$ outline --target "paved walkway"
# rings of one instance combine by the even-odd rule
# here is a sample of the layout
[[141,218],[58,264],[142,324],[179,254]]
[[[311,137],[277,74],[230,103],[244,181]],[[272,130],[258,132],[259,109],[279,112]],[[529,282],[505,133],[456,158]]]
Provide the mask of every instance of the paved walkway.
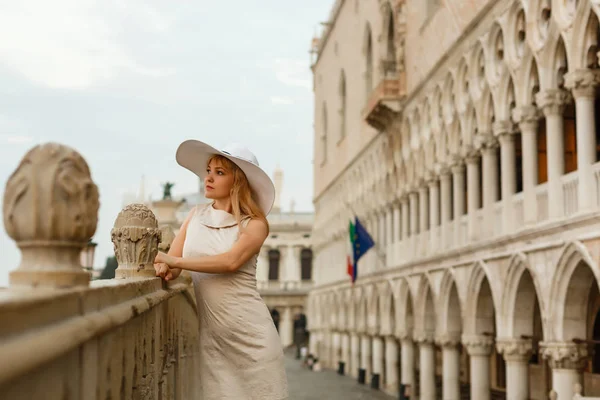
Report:
[[294,359],[293,355],[286,352],[286,367],[289,385],[290,396],[290,400],[390,400],[394,398],[372,389],[366,385],[360,385],[354,379],[347,376],[340,376],[335,371],[327,370],[323,370],[319,372],[314,372],[306,368],[303,368],[300,360]]

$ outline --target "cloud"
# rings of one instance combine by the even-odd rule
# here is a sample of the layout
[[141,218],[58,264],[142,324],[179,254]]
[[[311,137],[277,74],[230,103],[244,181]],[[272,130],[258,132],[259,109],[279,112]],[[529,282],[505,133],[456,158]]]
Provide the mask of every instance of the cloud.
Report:
[[23,144],[30,143],[33,141],[33,137],[29,136],[21,135],[4,135],[0,134],[0,142],[10,144]]
[[308,63],[308,61],[295,59],[276,59],[266,63],[259,63],[259,67],[272,69],[277,80],[287,86],[304,88],[305,89],[312,89],[312,79]]
[[152,77],[168,75],[170,70],[147,66],[136,60],[122,40],[123,31],[135,29],[153,32],[164,32],[171,24],[151,7],[138,0],[126,6],[115,0],[58,0],[50,2],[43,2],[32,0],[22,0],[15,2],[3,2],[0,6],[0,36],[11,39],[0,41],[0,63],[34,83],[53,88],[68,89],[83,89],[113,79],[123,72]]
[[271,98],[270,99],[272,104],[277,105],[290,105],[294,103],[294,101],[292,98],[283,96],[271,96]]

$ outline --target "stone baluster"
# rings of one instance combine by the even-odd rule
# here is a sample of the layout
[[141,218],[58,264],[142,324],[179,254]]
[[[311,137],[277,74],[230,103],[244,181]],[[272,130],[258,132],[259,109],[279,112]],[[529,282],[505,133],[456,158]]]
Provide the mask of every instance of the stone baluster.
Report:
[[515,339],[501,339],[497,341],[496,345],[498,353],[502,354],[506,362],[507,392],[507,398],[517,400],[529,400],[529,377],[528,362],[531,356],[532,346],[531,340]]
[[90,273],[82,268],[80,258],[81,251],[95,233],[98,219],[99,196],[97,187],[91,178],[89,167],[81,155],[72,148],[56,143],[47,143],[33,148],[26,154],[6,183],[3,202],[3,219],[6,232],[16,243],[21,252],[21,264],[10,273],[10,287],[46,287],[57,288],[89,285]]
[[155,277],[154,260],[158,252],[158,248],[162,234],[155,217],[151,210],[143,204],[129,204],[118,214],[111,232],[111,239],[113,243],[115,255],[118,263],[118,267],[115,273],[115,277],[119,279],[134,277]]

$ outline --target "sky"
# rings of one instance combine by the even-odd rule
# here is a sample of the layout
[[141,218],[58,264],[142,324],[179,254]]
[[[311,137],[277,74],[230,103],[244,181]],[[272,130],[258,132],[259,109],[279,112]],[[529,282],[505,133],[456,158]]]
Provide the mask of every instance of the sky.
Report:
[[[112,253],[110,231],[126,193],[137,193],[143,175],[148,196],[157,199],[162,196],[161,182],[174,181],[173,196],[197,190],[198,180],[192,173],[178,166],[174,157],[177,146],[186,139],[200,139],[220,148],[232,141],[246,144],[256,155],[262,167],[271,175],[278,164],[285,172],[281,206],[287,210],[293,197],[297,211],[312,211],[312,153],[313,131],[312,81],[309,53],[310,41],[328,15],[333,0],[284,1],[280,0],[238,0],[220,1],[198,0],[53,0],[0,0],[0,104],[0,188],[3,200],[6,182],[28,150],[39,143],[58,142],[74,148],[85,157],[100,193],[99,224],[93,240],[98,243],[94,265],[101,268]],[[8,236],[0,219],[0,286],[8,285],[8,274],[20,263],[20,251]]]

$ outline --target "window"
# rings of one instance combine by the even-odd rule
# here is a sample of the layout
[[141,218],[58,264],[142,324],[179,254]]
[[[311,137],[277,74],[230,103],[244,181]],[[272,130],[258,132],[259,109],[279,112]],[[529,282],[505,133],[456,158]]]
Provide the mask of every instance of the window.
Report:
[[311,249],[306,248],[301,250],[301,279],[304,281],[308,281],[312,280],[312,263],[313,255]]
[[340,132],[339,141],[343,140],[346,134],[346,105],[347,101],[346,90],[346,83],[345,74],[342,69],[339,86],[339,95],[340,107],[339,111],[340,119]]
[[269,281],[275,281],[279,280],[279,270],[280,258],[280,254],[279,250],[273,249],[268,252],[269,264]]

